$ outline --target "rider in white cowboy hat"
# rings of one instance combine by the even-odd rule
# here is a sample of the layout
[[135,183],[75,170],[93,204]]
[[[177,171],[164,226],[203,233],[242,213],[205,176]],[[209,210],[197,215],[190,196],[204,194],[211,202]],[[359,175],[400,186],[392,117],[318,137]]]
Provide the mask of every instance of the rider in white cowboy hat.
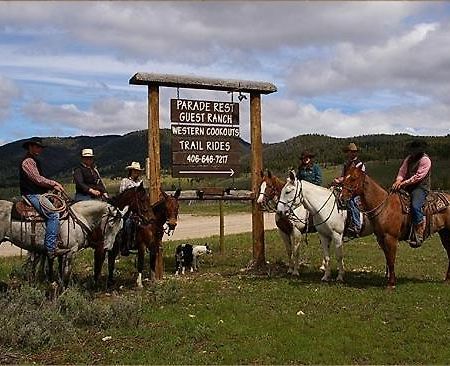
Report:
[[106,188],[94,163],[94,155],[93,150],[89,148],[86,148],[81,150],[81,163],[78,167],[74,169],[73,176],[76,187],[75,201],[79,201],[96,199],[109,198],[106,192]]
[[[122,179],[119,191],[121,193],[126,190],[132,188],[137,187],[143,182],[140,178],[141,173],[145,169],[142,169],[139,162],[133,162],[125,168],[128,170],[128,177]],[[129,250],[133,247],[133,243],[135,227],[134,219],[132,213],[127,213],[124,225],[124,236],[122,237],[121,248],[121,254],[125,256],[129,255]]]
[[127,189],[139,186],[142,182],[140,178],[141,173],[145,169],[141,168],[141,167],[139,162],[135,162],[133,161],[130,165],[126,167],[126,170],[128,170],[128,177],[122,179],[119,191],[121,193]]

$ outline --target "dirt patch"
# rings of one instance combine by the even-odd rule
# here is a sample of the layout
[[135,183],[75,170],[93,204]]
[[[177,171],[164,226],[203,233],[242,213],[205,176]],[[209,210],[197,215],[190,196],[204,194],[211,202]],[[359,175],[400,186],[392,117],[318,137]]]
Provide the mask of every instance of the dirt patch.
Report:
[[[220,220],[219,216],[200,216],[188,214],[180,214],[178,220],[178,224],[174,233],[169,238],[166,234],[162,241],[167,241],[202,238],[220,234]],[[240,213],[238,214],[232,214],[224,216],[224,229],[225,235],[247,232],[252,231],[251,217],[251,213]],[[4,242],[0,247],[0,257],[11,256],[19,256],[21,249],[8,242]],[[276,228],[275,221],[273,213],[264,213],[264,228],[268,230]],[[26,255],[26,251],[22,250],[22,255]]]

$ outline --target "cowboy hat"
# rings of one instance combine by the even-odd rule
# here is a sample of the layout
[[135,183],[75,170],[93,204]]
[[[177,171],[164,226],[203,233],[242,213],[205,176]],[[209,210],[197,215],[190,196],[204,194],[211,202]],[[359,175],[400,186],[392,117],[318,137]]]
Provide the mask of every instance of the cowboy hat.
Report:
[[32,138],[26,141],[22,144],[22,147],[25,149],[29,149],[27,148],[31,145],[41,146],[40,147],[44,148],[47,146],[45,145],[44,145],[41,138],[37,137],[32,137]]
[[351,142],[353,143],[349,143],[347,147],[343,150],[344,152],[353,151],[358,151],[358,148],[355,143]]
[[87,148],[86,149],[82,149],[81,152],[81,157],[94,157],[93,149]]
[[142,168],[141,167],[139,162],[135,162],[133,161],[130,165],[126,167],[126,170],[130,170],[131,169],[141,171],[145,170]]
[[301,154],[300,158],[302,159],[307,157],[312,158],[316,155],[312,153],[307,150],[304,150]]

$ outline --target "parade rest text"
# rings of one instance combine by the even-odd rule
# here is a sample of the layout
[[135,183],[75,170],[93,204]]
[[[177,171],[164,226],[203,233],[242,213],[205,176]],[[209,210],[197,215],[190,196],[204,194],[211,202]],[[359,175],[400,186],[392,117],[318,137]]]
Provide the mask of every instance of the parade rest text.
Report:
[[173,100],[172,107],[173,116],[177,116],[171,120],[186,123],[200,123],[223,124],[232,124],[236,122],[233,118],[233,111],[238,113],[238,109],[235,111],[235,103],[226,102],[210,101],[180,100]]

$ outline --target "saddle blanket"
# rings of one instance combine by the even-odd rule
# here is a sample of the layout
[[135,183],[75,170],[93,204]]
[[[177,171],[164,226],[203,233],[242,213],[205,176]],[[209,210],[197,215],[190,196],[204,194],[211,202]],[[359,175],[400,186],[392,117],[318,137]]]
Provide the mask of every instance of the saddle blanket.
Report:
[[[426,216],[441,212],[443,210],[448,207],[450,203],[446,195],[442,192],[435,191],[431,191],[428,195],[423,206],[423,211]],[[411,202],[409,193],[405,191],[400,191],[399,195],[402,207],[402,213],[409,214],[411,210]]]

